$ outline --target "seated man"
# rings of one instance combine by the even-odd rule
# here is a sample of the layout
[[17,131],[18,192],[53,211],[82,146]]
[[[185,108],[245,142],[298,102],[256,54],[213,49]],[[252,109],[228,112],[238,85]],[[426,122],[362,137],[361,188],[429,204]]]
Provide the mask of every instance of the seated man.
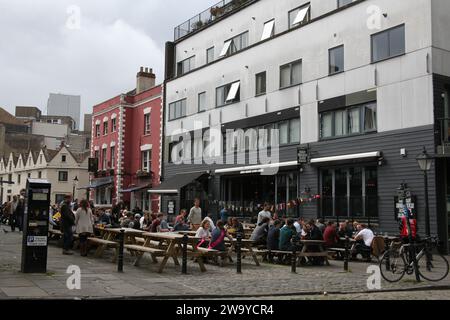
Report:
[[339,238],[337,234],[336,225],[337,224],[333,221],[329,221],[326,228],[325,227],[324,235],[323,235],[326,247],[331,248],[337,245]]
[[266,217],[264,217],[260,223],[253,231],[251,235],[250,240],[255,242],[255,245],[266,245],[268,231],[269,229],[270,218]]
[[284,226],[280,229],[279,244],[279,250],[284,251],[289,251],[289,252],[293,250],[293,247],[292,240],[296,235],[297,234],[294,225],[293,227],[294,222],[292,219],[288,219],[286,225]]
[[362,224],[358,224],[357,227],[358,232],[356,236],[355,237],[356,242],[355,252],[353,253],[354,259],[358,254],[362,254],[364,258],[368,259],[369,260],[371,256],[371,251],[372,243],[374,238],[374,234],[372,230],[368,229],[366,225]]

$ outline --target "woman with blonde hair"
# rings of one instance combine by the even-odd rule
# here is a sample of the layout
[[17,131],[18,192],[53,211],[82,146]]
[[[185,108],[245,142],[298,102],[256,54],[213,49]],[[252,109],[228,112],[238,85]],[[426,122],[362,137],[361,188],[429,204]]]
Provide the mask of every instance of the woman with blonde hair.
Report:
[[76,232],[79,236],[80,246],[80,252],[81,256],[87,256],[88,249],[87,244],[87,240],[90,235],[93,234],[94,217],[92,211],[89,207],[89,204],[87,200],[82,200],[78,209],[75,214],[75,218]]

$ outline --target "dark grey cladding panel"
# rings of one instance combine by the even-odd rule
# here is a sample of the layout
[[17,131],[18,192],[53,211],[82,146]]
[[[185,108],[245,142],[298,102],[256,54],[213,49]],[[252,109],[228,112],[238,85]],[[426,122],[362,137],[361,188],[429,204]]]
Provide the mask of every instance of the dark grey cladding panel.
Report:
[[377,94],[376,90],[370,91],[365,90],[351,94],[341,96],[325,100],[320,101],[318,107],[319,113],[343,108],[360,104],[376,101],[377,99]]
[[[312,158],[324,157],[378,151],[382,152],[386,163],[378,169],[379,198],[379,215],[382,232],[398,233],[398,229],[394,219],[394,197],[401,182],[407,183],[411,190],[418,198],[419,226],[422,232],[425,230],[424,217],[424,177],[417,164],[416,157],[422,150],[425,145],[431,154],[434,147],[434,130],[432,125],[407,131],[404,130],[329,141],[311,144]],[[318,173],[320,169],[307,166],[300,179],[302,191],[306,187],[310,187],[312,193],[320,193],[319,186],[319,177]],[[435,173],[432,169],[429,175],[430,208],[432,220],[432,230],[437,230],[436,195]],[[318,208],[314,206],[305,208],[305,217],[318,217],[319,213]],[[400,148],[405,148],[407,152],[407,157],[400,156]]]

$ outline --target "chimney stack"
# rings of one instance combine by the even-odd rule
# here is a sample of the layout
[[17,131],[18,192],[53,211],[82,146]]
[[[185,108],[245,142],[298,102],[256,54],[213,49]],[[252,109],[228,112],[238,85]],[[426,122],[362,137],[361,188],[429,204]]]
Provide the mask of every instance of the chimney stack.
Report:
[[137,94],[139,94],[154,87],[156,78],[155,74],[154,74],[152,69],[147,67],[142,67],[141,66],[140,71],[137,75],[136,95]]

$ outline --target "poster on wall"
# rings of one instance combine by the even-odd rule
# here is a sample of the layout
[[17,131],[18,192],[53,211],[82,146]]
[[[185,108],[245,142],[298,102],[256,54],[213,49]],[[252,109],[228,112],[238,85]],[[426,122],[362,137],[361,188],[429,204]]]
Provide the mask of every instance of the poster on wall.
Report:
[[175,213],[175,201],[168,201],[168,214],[170,215],[174,215]]
[[406,205],[407,209],[411,212],[414,218],[417,219],[417,196],[412,196],[407,198],[406,198],[404,204],[400,199],[399,201],[399,197],[395,197],[394,201],[395,205],[395,219],[398,220],[402,218],[405,214],[404,207],[406,203]]

